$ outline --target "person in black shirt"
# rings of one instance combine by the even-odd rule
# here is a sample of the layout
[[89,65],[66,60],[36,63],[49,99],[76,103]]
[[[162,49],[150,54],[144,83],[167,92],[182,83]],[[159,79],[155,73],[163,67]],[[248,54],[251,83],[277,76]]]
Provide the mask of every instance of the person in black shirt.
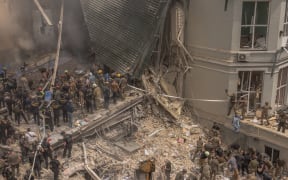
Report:
[[58,180],[60,168],[60,163],[58,159],[57,160],[57,155],[53,156],[55,157],[50,161],[50,167],[52,171],[54,174],[54,180]]
[[226,88],[225,92],[226,94],[229,98],[229,103],[227,116],[231,116],[230,115],[233,108],[234,112],[235,114],[235,107],[236,101],[236,97],[235,93],[233,93],[230,95],[229,96],[228,91]]
[[61,134],[64,136],[64,145],[63,158],[65,158],[67,153],[68,150],[68,158],[72,157],[71,156],[72,146],[73,142],[72,141],[72,136],[67,134],[63,131]]

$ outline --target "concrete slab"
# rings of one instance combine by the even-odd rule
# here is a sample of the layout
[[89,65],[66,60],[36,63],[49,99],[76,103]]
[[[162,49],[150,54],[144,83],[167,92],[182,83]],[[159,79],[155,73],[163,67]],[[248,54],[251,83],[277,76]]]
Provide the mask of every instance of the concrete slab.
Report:
[[119,141],[114,144],[119,147],[125,151],[129,153],[132,153],[140,149],[141,147],[139,144],[133,141],[131,141],[127,142],[122,140],[123,141]]
[[165,79],[161,79],[160,82],[160,84],[166,94],[174,96],[177,96],[177,94],[176,90],[174,86],[166,82]]

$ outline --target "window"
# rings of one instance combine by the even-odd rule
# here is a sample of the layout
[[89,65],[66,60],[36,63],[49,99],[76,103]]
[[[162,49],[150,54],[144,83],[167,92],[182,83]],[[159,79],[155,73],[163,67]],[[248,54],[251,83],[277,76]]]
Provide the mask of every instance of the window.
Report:
[[242,12],[241,33],[240,48],[245,49],[265,50],[267,45],[268,20],[269,8],[269,2],[263,1],[244,1],[243,4]]
[[286,7],[284,21],[284,34],[282,35],[287,36],[288,36],[288,0],[286,0]]
[[257,108],[261,103],[262,87],[263,75],[263,71],[239,71],[238,76],[237,98],[239,102],[246,102],[247,113],[250,112],[255,112]]
[[270,160],[270,161],[275,162],[279,159],[280,153],[280,151],[272,148],[268,146],[265,146],[265,154],[267,154],[269,156]]
[[281,69],[280,70],[278,76],[277,88],[276,99],[275,101],[277,106],[280,106],[285,104],[286,93],[287,85],[288,68],[288,67],[286,67]]

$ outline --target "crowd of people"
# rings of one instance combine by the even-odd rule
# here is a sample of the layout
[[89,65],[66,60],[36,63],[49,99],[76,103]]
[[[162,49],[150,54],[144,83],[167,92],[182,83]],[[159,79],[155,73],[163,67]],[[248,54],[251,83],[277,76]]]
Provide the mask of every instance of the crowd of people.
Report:
[[[1,154],[0,165],[2,176],[9,180],[17,179],[20,164],[29,162],[31,167],[23,178],[28,179],[31,173],[32,165],[34,166],[32,178],[41,176],[41,166],[44,162],[44,168],[48,169],[50,167],[54,174],[54,179],[58,179],[59,172],[61,166],[53,150],[50,146],[49,134],[40,142],[39,136],[28,127],[25,133],[16,134],[15,126],[22,126],[23,123],[29,124],[33,123],[41,127],[44,125],[48,126],[51,132],[62,124],[72,128],[74,125],[73,115],[76,107],[82,113],[92,113],[96,110],[103,107],[108,109],[111,102],[116,103],[118,99],[125,99],[124,93],[129,79],[129,74],[123,75],[118,72],[113,72],[102,66],[94,64],[86,74],[79,74],[66,70],[62,73],[58,73],[56,77],[54,86],[49,85],[53,71],[43,68],[39,68],[39,76],[36,75],[32,77],[27,76],[26,67],[26,63],[17,79],[15,76],[8,73],[6,68],[0,68],[0,109],[4,111],[0,116],[0,143],[3,145],[8,145],[19,142],[21,153],[14,150],[9,150]],[[71,157],[72,143],[72,137],[64,132],[62,132],[64,143],[63,157]]]
[[[209,132],[207,139],[200,137],[197,141],[195,150],[191,150],[190,156],[193,163],[195,163],[197,158],[200,166],[200,180],[215,180],[217,175],[223,177],[235,180],[243,179],[256,180],[260,179],[263,180],[284,179],[283,172],[287,169],[285,161],[278,159],[272,161],[268,155],[264,153],[260,153],[253,148],[242,149],[239,144],[233,144],[228,147],[224,148],[221,143],[220,132],[220,127],[215,123]],[[185,168],[176,174],[175,180],[196,180],[199,178],[196,173],[188,173],[188,169]],[[171,162],[166,160],[163,170],[165,173],[165,179],[170,179],[171,167]]]
[[[231,112],[234,111],[234,115],[232,120],[232,124],[235,132],[239,132],[240,124],[240,120],[244,119],[246,117],[247,107],[247,100],[244,98],[237,100],[236,93],[228,94],[228,90],[225,90],[226,95],[229,97],[229,101],[228,108],[227,116],[230,116]],[[271,117],[269,111],[273,109],[272,108],[269,104],[268,102],[265,102],[263,106],[259,105],[258,106],[255,110],[255,115],[256,119],[260,122],[260,125],[264,125],[268,126],[271,125],[269,118]],[[288,124],[287,122],[288,118],[286,114],[283,110],[279,110],[274,114],[277,114],[276,119],[277,123],[278,123],[277,127],[277,131],[282,131],[280,132],[285,133],[286,127],[287,129]]]

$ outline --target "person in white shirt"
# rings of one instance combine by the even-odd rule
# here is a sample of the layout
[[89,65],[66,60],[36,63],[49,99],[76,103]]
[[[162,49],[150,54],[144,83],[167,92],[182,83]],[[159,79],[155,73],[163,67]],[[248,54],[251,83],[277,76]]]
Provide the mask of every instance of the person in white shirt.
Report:
[[29,129],[28,127],[26,134],[25,132],[25,137],[29,143],[33,143],[33,142],[37,141],[38,138],[37,137],[36,133],[31,131],[30,127]]

